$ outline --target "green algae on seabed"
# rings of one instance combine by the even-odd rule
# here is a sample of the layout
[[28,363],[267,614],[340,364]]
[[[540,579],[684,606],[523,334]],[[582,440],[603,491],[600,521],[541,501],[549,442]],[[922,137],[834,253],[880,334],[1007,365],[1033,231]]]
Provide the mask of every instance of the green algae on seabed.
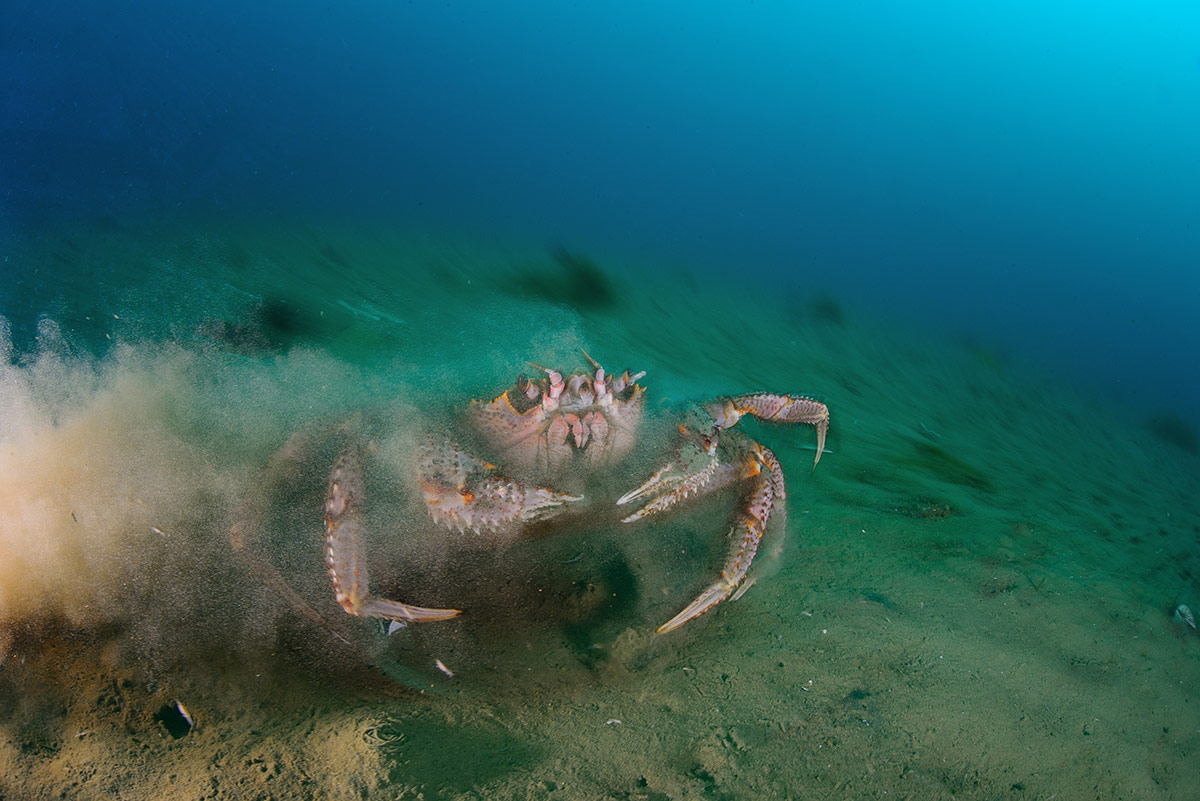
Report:
[[[1176,603],[1200,604],[1196,458],[1124,423],[1114,411],[1015,364],[984,363],[968,348],[866,321],[842,298],[836,316],[799,297],[708,285],[597,254],[505,250],[356,231],[153,233],[129,225],[24,243],[22,263],[49,265],[64,248],[102,284],[67,275],[57,318],[67,334],[90,341],[91,356],[44,336],[38,360],[5,368],[0,481],[9,518],[0,547],[25,559],[22,572],[0,572],[8,636],[0,683],[0,796],[15,798],[778,798],[1191,798],[1199,734],[1190,691],[1200,673],[1200,638],[1170,618]],[[812,471],[811,430],[750,422],[744,428],[778,453],[789,478],[789,508],[775,567],[748,592],[666,637],[652,634],[719,570],[734,493],[718,494],[656,524],[631,528],[604,521],[491,550],[427,525],[406,467],[418,429],[454,427],[454,406],[506,387],[530,362],[580,367],[582,347],[611,369],[648,370],[648,445],[669,449],[672,412],[683,401],[757,389],[815,393],[832,408],[831,453]],[[361,431],[376,444],[367,466],[370,557],[380,592],[431,605],[462,604],[463,618],[386,634],[374,623],[340,615],[323,574],[320,511],[332,446],[321,445],[269,490],[255,544],[305,600],[335,623],[346,644],[262,585],[228,547],[229,520],[271,455],[295,430],[339,424],[360,411]],[[638,482],[660,456],[643,452],[627,470],[596,486],[608,493]],[[197,725],[175,739],[154,716],[180,701]],[[599,270],[611,303],[579,302]],[[32,326],[13,321],[18,348],[31,353]],[[394,664],[409,680],[395,683],[372,664]],[[83,553],[85,582],[61,568]],[[279,302],[296,310],[293,323],[278,323]],[[15,534],[39,536],[40,551]]]

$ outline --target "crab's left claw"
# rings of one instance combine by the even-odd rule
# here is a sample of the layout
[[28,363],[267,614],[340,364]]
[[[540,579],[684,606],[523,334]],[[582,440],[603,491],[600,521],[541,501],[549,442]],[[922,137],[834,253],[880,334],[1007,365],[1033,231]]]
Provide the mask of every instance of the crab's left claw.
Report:
[[786,423],[805,423],[814,425],[817,434],[816,453],[813,466],[814,470],[824,451],[830,416],[828,407],[818,400],[802,395],[767,393],[753,393],[729,398],[725,398],[708,405],[707,409],[714,421],[715,427],[719,430],[727,429],[736,424],[741,417],[748,414],[766,421]]
[[668,632],[701,615],[718,604],[736,590],[745,577],[758,548],[775,504],[784,502],[786,495],[783,473],[778,461],[770,450],[756,443],[752,443],[751,450],[743,467],[743,473],[754,477],[747,506],[739,515],[730,533],[733,549],[719,580],[708,587],[689,605],[657,629],[658,633]]

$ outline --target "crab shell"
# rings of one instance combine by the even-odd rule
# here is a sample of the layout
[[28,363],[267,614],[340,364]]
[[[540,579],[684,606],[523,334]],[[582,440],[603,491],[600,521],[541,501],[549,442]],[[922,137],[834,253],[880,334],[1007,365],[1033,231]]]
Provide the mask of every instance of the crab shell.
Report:
[[597,367],[594,373],[575,373],[565,379],[556,371],[545,368],[546,378],[530,380],[521,375],[516,385],[489,402],[472,401],[467,414],[475,429],[515,467],[545,475],[559,474],[577,453],[587,468],[599,468],[619,462],[632,450],[644,407],[644,389],[636,383],[645,373],[606,376],[604,369]]

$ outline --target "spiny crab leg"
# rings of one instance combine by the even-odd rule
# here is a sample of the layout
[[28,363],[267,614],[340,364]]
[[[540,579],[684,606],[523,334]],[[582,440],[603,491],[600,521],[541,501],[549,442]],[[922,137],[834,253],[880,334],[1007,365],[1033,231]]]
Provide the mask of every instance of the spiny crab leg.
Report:
[[340,627],[319,612],[289,585],[272,562],[259,553],[253,544],[264,527],[270,508],[270,494],[282,483],[294,479],[299,472],[301,463],[312,455],[312,431],[294,433],[270,458],[267,465],[256,478],[234,512],[230,528],[231,546],[261,580],[289,602],[298,612],[317,624],[326,628],[339,640],[349,645],[350,641]]
[[727,429],[735,425],[745,413],[766,421],[792,423],[807,423],[816,426],[817,442],[814,470],[823,453],[829,422],[829,410],[825,404],[807,396],[769,393],[753,393],[729,398],[724,398],[707,405],[706,409],[713,418],[715,429]]
[[360,457],[357,446],[350,445],[339,455],[331,476],[325,506],[326,564],[337,602],[351,615],[407,622],[428,622],[444,620],[458,616],[462,610],[427,608],[374,597],[369,593],[369,580],[361,531],[363,524],[359,507],[363,497]]
[[784,503],[786,493],[782,470],[777,459],[770,450],[756,443],[751,443],[751,451],[742,469],[753,477],[749,500],[744,511],[739,514],[729,535],[735,544],[719,580],[707,588],[687,607],[657,629],[657,633],[666,633],[703,614],[729,596],[743,580],[757,551],[775,503]]
[[805,396],[762,393],[756,393],[729,398],[723,398],[705,406],[705,410],[712,419],[712,432],[702,436],[681,425],[680,431],[691,440],[681,447],[674,460],[657,471],[642,485],[617,499],[620,506],[648,495],[656,495],[641,509],[621,522],[631,522],[664,510],[689,497],[714,491],[748,475],[744,471],[721,464],[717,455],[718,433],[735,425],[746,414],[770,421],[793,423],[802,422],[814,424],[817,430],[817,446],[814,469],[824,451],[830,412],[825,404]]
[[678,451],[676,459],[657,471],[642,485],[618,499],[619,505],[650,496],[644,507],[622,521],[631,522],[666,509],[687,498],[708,493],[742,478],[750,481],[749,499],[744,510],[738,515],[730,534],[735,546],[719,580],[710,586],[686,608],[658,629],[659,634],[671,631],[712,608],[736,590],[746,576],[775,504],[785,502],[786,490],[782,469],[773,452],[756,442],[746,440],[740,465],[732,466],[720,462],[717,445],[720,433],[732,427],[746,414],[768,421],[813,424],[817,429],[817,443],[814,470],[823,452],[829,423],[829,411],[825,404],[806,396],[766,393],[753,393],[715,401],[703,407],[711,421],[711,429],[705,435],[681,426],[681,431],[688,440]]
[[741,477],[737,466],[721,462],[716,451],[716,441],[712,438],[706,438],[698,443],[688,442],[681,446],[674,460],[658,470],[643,484],[619,498],[616,504],[621,505],[650,497],[642,508],[621,520],[627,523],[664,511],[679,502],[689,498],[707,494],[730,484]]

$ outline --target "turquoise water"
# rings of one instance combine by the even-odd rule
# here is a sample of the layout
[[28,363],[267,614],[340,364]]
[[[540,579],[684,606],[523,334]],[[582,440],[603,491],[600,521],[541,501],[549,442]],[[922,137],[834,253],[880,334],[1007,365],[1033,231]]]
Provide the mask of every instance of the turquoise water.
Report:
[[[0,509],[0,798],[441,798],[1194,798],[1200,639],[1185,617],[1200,606],[1195,207],[1198,61],[1193,11],[1172,6],[835,8],[674,4],[584,9],[550,4],[334,9],[106,6],[104,12],[15,3],[0,14]],[[560,479],[590,501],[586,512],[511,539],[435,527],[422,504],[415,453],[425,434],[450,435],[508,474],[514,467],[469,434],[464,410],[545,367],[586,370],[588,353],[612,372],[646,370],[647,414],[631,457],[614,469]],[[646,522],[623,524],[613,502],[672,456],[691,404],[754,390],[811,394],[831,408],[830,441],[815,470],[813,429],[744,420],[737,429],[775,452],[788,482],[744,593],[667,635],[654,632],[719,575],[743,492],[733,486]],[[456,619],[393,629],[343,613],[324,567],[322,514],[332,465],[347,441],[363,448],[365,545],[375,593],[464,613]]]

